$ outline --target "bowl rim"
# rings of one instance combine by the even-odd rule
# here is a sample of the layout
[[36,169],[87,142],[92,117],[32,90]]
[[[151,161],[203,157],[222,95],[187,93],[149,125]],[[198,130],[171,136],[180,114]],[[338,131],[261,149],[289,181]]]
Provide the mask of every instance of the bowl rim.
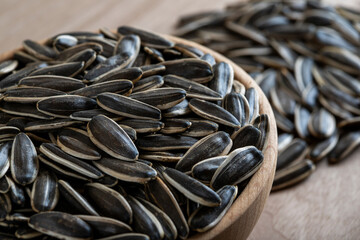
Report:
[[[229,228],[241,218],[252,204],[259,198],[261,193],[265,190],[265,200],[263,196],[259,201],[262,201],[256,212],[255,221],[249,226],[245,227],[249,230],[243,235],[247,238],[258,220],[263,209],[267,198],[270,194],[271,188],[275,173],[277,154],[277,130],[275,118],[269,102],[262,90],[256,83],[243,69],[227,58],[220,54],[206,47],[194,42],[181,38],[165,34],[158,34],[176,43],[180,43],[197,48],[205,53],[209,53],[215,58],[216,62],[225,62],[231,65],[234,71],[234,79],[242,83],[247,88],[254,87],[259,95],[259,102],[260,106],[259,110],[260,114],[264,113],[268,115],[269,119],[269,134],[267,143],[263,151],[264,156],[264,160],[260,168],[253,176],[241,194],[237,197],[228,211],[218,224],[214,227],[203,233],[197,233],[187,238],[190,240],[197,240],[212,239]],[[17,50],[24,50],[23,46],[0,54],[0,62],[11,58]],[[45,40],[37,41],[42,44],[46,43],[47,39]]]

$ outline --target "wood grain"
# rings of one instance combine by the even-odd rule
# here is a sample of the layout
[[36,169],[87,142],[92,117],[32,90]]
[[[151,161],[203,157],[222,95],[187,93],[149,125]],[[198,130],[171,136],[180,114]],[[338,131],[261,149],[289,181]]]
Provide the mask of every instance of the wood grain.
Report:
[[[40,40],[59,32],[79,30],[94,30],[100,27],[115,28],[119,25],[128,24],[170,34],[179,16],[189,13],[214,9],[218,9],[230,3],[239,2],[235,0],[183,0],[179,1],[165,0],[76,0],[33,0],[29,1],[19,0],[0,0],[1,4],[0,13],[0,53],[19,47],[23,39],[29,38],[35,40]],[[249,238],[250,240],[260,239],[278,240],[291,239],[359,239],[360,231],[360,202],[358,198],[360,194],[360,150],[341,163],[331,167],[325,162],[321,162],[312,176],[305,182],[295,187],[280,192],[272,193],[267,202],[263,213]],[[360,10],[360,0],[326,0],[327,3],[352,6]]]

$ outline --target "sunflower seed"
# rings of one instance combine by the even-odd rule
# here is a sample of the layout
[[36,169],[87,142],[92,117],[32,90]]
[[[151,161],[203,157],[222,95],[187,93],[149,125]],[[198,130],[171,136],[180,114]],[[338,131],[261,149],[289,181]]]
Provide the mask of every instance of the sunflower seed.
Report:
[[87,68],[96,60],[97,56],[95,51],[91,49],[86,49],[84,50],[79,52],[70,57],[65,61],[68,62],[83,62],[84,64],[83,69],[85,69]]
[[53,46],[56,50],[61,51],[67,48],[69,48],[77,45],[78,41],[76,37],[69,35],[58,35],[53,41]]
[[189,233],[189,227],[179,205],[174,196],[169,189],[162,180],[158,177],[156,177],[155,180],[151,181],[146,184],[146,188],[148,191],[150,199],[162,210],[168,215],[173,222],[177,229],[179,238],[186,239]]
[[26,124],[24,130],[27,131],[39,131],[50,130],[59,129],[65,127],[67,127],[81,123],[80,121],[76,121],[71,119],[54,119],[52,120],[41,120],[29,122]]
[[247,147],[239,148],[230,153],[226,159],[215,172],[211,180],[210,185],[213,189],[219,189],[226,185],[235,185],[245,180],[253,175],[261,165],[263,161],[263,154],[256,148],[252,146]]
[[13,179],[18,183],[22,185],[27,185],[31,183],[36,179],[39,169],[39,165],[36,151],[35,147],[29,137],[24,133],[19,133],[15,138],[12,145],[11,151],[10,164],[10,168]]
[[68,63],[62,63],[45,67],[39,69],[35,71],[31,72],[29,76],[49,75],[57,75],[67,77],[71,77],[75,76],[82,70],[84,66],[84,62],[70,62]]
[[41,112],[48,115],[58,117],[67,117],[73,113],[78,111],[87,110],[95,108],[96,103],[93,99],[85,97],[73,95],[60,95],[62,96],[49,97],[41,100],[37,102],[37,109]]
[[154,59],[158,62],[162,62],[165,61],[161,52],[158,50],[154,48],[148,47],[144,47],[144,51]]
[[25,194],[24,189],[15,183],[12,179],[13,178],[8,178],[8,181],[10,185],[9,193],[11,201],[13,204],[21,207],[24,207],[26,202],[26,198]]
[[156,177],[157,173],[153,168],[143,163],[138,161],[132,162],[124,161],[116,159],[107,158],[103,158],[93,163],[95,166],[105,173],[113,177],[124,181],[131,182],[143,183],[147,182]]
[[260,140],[261,142],[261,131],[257,128],[251,125],[245,125],[245,126],[241,128],[234,133],[232,137],[233,143],[231,150],[233,150],[247,146],[257,146],[259,142]]
[[42,45],[34,41],[30,40],[26,40],[24,41],[23,42],[23,46],[24,48],[27,52],[35,57],[40,60],[43,60],[48,61],[46,60],[51,60],[57,57],[57,55],[55,51],[51,48],[44,45]]
[[59,91],[45,88],[35,87],[27,87],[25,88],[18,88],[9,90],[4,93],[4,97],[3,100],[9,102],[32,103],[43,99],[47,97],[60,95],[64,95],[66,93]]
[[278,157],[276,170],[279,170],[293,163],[303,160],[304,156],[306,155],[308,146],[306,142],[300,139],[293,139],[291,143],[286,146],[281,152]]
[[240,124],[238,120],[229,112],[221,107],[213,103],[207,102],[203,100],[193,99],[190,100],[189,106],[192,111],[199,116],[224,125],[232,127],[238,127]]
[[[197,202],[203,205],[211,207],[219,205],[221,201],[218,195],[212,190],[205,185],[191,177],[181,172],[171,168],[167,168],[163,173],[165,178],[171,185],[182,193],[187,197],[193,201]],[[192,186],[191,187],[186,186]]]
[[164,162],[177,162],[183,157],[183,153],[179,153],[165,152],[161,151],[163,152],[150,151],[146,152],[142,151],[140,154],[140,158],[148,160]]
[[11,212],[12,208],[11,200],[7,194],[2,194],[1,192],[0,197],[0,220],[3,221],[4,221],[6,216]]
[[21,227],[20,227],[16,230],[15,235],[18,239],[33,239],[39,237],[41,237],[43,234],[37,231],[36,231],[28,226],[24,227],[25,226]]
[[186,96],[186,92],[182,89],[178,88],[156,88],[158,89],[153,89],[141,92],[135,93],[130,95],[130,98],[137,100],[155,107],[161,110],[168,109],[175,106],[176,105],[184,100]]
[[220,94],[205,86],[196,82],[189,80],[185,78],[176,76],[177,75],[166,75],[164,78],[165,85],[170,86],[176,88],[181,88],[185,90],[186,90],[186,96],[194,98],[197,98],[205,100],[214,101],[221,100],[222,98]]
[[236,197],[238,190],[236,186],[230,186],[226,185],[217,191],[217,193],[221,199],[221,202],[219,206],[211,208],[210,207],[202,206],[196,210],[194,212],[189,218],[188,223],[191,229],[200,232],[204,232],[214,227],[225,215],[230,208],[232,204]]
[[286,116],[293,116],[295,111],[296,101],[292,98],[290,94],[280,88],[274,88],[270,90],[270,94],[272,105],[273,107],[277,109],[278,112]]
[[273,110],[274,114],[277,126],[277,127],[285,132],[292,133],[294,129],[294,123],[284,116],[278,112],[274,109]]
[[333,150],[329,155],[327,160],[331,163],[335,163],[339,162],[352,153],[355,149],[360,144],[360,140],[359,135],[360,137],[360,132],[358,131],[350,131],[352,132],[348,132],[341,135],[340,136],[337,144]]
[[[233,143],[228,134],[222,131],[214,133],[203,138],[194,144],[185,154],[176,165],[176,169],[185,172],[190,171],[194,165],[202,160],[213,157],[220,156],[228,154],[231,148]],[[214,151],[205,151],[211,147]]]
[[20,80],[19,85],[19,87],[39,87],[52,89],[64,92],[68,92],[79,89],[85,87],[85,84],[79,80],[73,78],[65,77],[54,75],[42,75],[44,76],[39,75],[39,76],[26,77]]
[[76,54],[77,53],[82,51],[86,49],[90,49],[94,50],[97,54],[101,53],[103,50],[103,49],[102,45],[94,42],[86,42],[82,43],[79,43],[60,52],[56,60],[61,61],[63,61]]
[[128,119],[117,122],[121,125],[124,125],[132,128],[138,133],[151,133],[159,131],[164,127],[164,123],[159,121],[142,119]]
[[234,76],[234,72],[231,66],[227,63],[223,62],[219,62],[213,66],[213,71],[214,75],[210,82],[208,84],[209,88],[220,94],[223,98],[226,94],[230,93],[232,88]]
[[238,34],[242,36],[244,36],[262,45],[267,45],[268,41],[265,36],[264,36],[260,33],[254,29],[249,26],[243,26],[239,24],[229,21],[228,20],[225,24],[225,27],[231,31]]
[[37,110],[36,106],[32,104],[13,103],[5,102],[1,102],[0,105],[0,109],[1,111],[6,113],[11,114],[18,116],[30,117],[40,119],[50,119],[53,117],[44,114]]
[[0,178],[0,193],[4,194],[8,192],[10,188],[10,184],[9,179],[5,174],[4,176]]
[[231,113],[240,123],[241,127],[245,125],[249,121],[250,113],[249,104],[245,96],[241,94],[235,93],[229,93],[231,94],[227,94],[224,98],[223,105],[224,109],[225,109]]
[[53,144],[49,143],[43,143],[40,147],[40,152],[41,152],[53,161],[59,164],[69,168],[76,172],[77,172],[90,178],[98,179],[99,178],[103,176],[103,175],[98,169],[87,163],[69,155]]
[[166,48],[170,48],[174,46],[174,43],[161,36],[154,33],[139,29],[128,26],[122,26],[117,29],[117,32],[123,35],[130,34],[135,34],[139,36],[143,45],[150,47],[153,47],[159,49]]
[[7,74],[15,70],[18,65],[18,61],[14,60],[5,60],[0,63],[0,76]]
[[217,132],[219,125],[211,121],[206,120],[194,119],[189,119],[190,123],[191,121],[191,126],[184,132],[181,134],[185,136],[196,137],[204,137],[211,134]]
[[161,224],[154,214],[148,210],[145,206],[136,199],[134,197],[128,196],[127,199],[128,200],[130,205],[133,210],[134,224],[133,223],[134,230],[141,233],[145,233],[149,235],[150,239],[155,240],[159,240],[163,238],[164,236],[164,232],[163,228]]
[[123,79],[130,80],[134,83],[136,83],[140,78],[144,77],[143,72],[140,68],[136,67],[133,67],[129,68],[125,68],[127,69],[120,68],[116,68],[101,75],[93,79],[89,79],[90,81],[91,82],[100,83],[108,81],[115,80]]
[[88,178],[87,178],[73,170],[62,165],[52,161],[48,159],[45,155],[41,154],[38,157],[40,161],[57,174],[58,174],[65,177],[78,179],[79,180],[85,181],[89,181]]
[[191,113],[191,109],[189,107],[189,103],[187,99],[184,99],[183,101],[171,108],[164,110],[163,109],[162,116],[165,117],[169,118],[172,117],[176,117],[186,115],[190,113]]
[[315,169],[316,168],[313,162],[309,160],[305,160],[297,163],[286,168],[282,169],[276,173],[274,180],[273,186],[272,187],[272,191],[274,191],[282,189],[298,183],[302,181],[311,175],[311,174]]
[[164,239],[169,240],[175,240],[177,237],[177,231],[176,227],[170,218],[161,210],[151,203],[143,199],[140,199],[139,197],[138,201],[154,215],[160,223],[164,231]]
[[161,87],[164,83],[163,77],[159,75],[154,75],[149,77],[143,78],[141,79],[134,84],[133,93],[138,92],[144,91]]
[[192,124],[191,121],[185,119],[181,119],[169,118],[164,121],[164,128],[160,129],[161,133],[166,134],[173,134],[180,133],[184,132],[191,127]]
[[139,154],[137,149],[133,142],[122,128],[115,122],[109,118],[103,115],[94,116],[87,126],[87,130],[90,140],[98,147],[110,155],[116,158],[128,161],[132,161],[137,160]]
[[34,215],[30,217],[29,222],[29,226],[37,231],[56,238],[66,238],[71,239],[69,238],[82,239],[92,239],[92,231],[90,226],[85,222],[79,218],[73,215],[61,212],[57,212],[53,211],[54,212],[49,212],[39,213]]
[[77,191],[67,182],[63,180],[59,180],[58,183],[59,188],[62,198],[64,198],[76,211],[77,212],[90,215],[99,216],[99,215],[92,205]]
[[131,98],[112,93],[102,93],[97,96],[97,101],[99,106],[108,111],[119,115],[132,118],[144,119],[148,119],[161,120],[161,113],[159,109],[147,104]]
[[87,160],[97,160],[101,158],[101,156],[96,147],[91,141],[86,132],[82,130],[73,128],[68,128],[60,131],[57,137],[57,145],[65,152],[75,157]]
[[56,175],[51,172],[47,171],[40,171],[40,172],[34,183],[32,187],[31,196],[31,205],[33,210],[37,212],[52,211],[56,207],[59,197],[58,187]]
[[311,150],[308,155],[309,155],[309,157],[312,161],[317,162],[319,161],[329,154],[336,146],[338,142],[339,138],[339,135],[336,131],[333,135],[326,139],[320,142],[319,142],[311,148]]
[[311,114],[310,113],[306,108],[301,106],[302,105],[297,105],[295,108],[294,120],[295,128],[298,134],[301,138],[306,139],[311,136],[308,130],[308,126]]
[[5,175],[10,166],[10,159],[12,144],[12,142],[7,142],[1,145],[0,146],[0,178],[3,178]]
[[89,121],[94,117],[98,115],[104,115],[116,121],[123,119],[123,117],[117,115],[106,111],[107,110],[99,109],[92,109],[90,110],[86,110],[75,112],[70,115],[70,118],[75,120],[84,121],[88,122]]
[[211,179],[213,176],[215,172],[221,164],[228,157],[226,156],[217,156],[219,157],[214,157],[203,160],[194,165],[191,170],[191,173],[194,178],[204,183],[210,183]]
[[89,183],[85,185],[85,191],[86,193],[97,208],[100,214],[104,216],[116,219],[128,224],[132,223],[133,219],[133,212],[128,202],[121,194],[114,190],[99,183]]
[[309,120],[308,127],[309,132],[315,137],[320,138],[326,138],[330,136],[335,132],[336,128],[336,121],[333,115],[324,109],[322,107],[321,109],[312,113]]
[[246,90],[245,97],[247,98],[249,105],[249,116],[248,120],[251,124],[254,120],[259,114],[259,96],[257,92],[254,88],[250,88]]
[[105,176],[97,180],[98,183],[103,184],[103,185],[108,187],[112,187],[116,186],[119,182],[119,180],[111,176],[107,175],[105,175]]
[[0,82],[0,91],[2,92],[9,89],[14,88],[16,87],[21,79],[28,76],[33,72],[42,68],[44,68],[48,65],[45,63],[36,63],[23,68],[7,76],[3,79]]
[[93,232],[93,235],[95,239],[110,237],[114,235],[120,234],[127,233],[132,231],[132,228],[128,225],[120,221],[111,218],[96,216],[81,215],[77,215],[77,218],[78,217],[85,221],[91,228]]
[[160,151],[177,150],[188,149],[194,145],[198,140],[194,138],[185,136],[172,136],[157,134],[153,134],[155,135],[151,135],[140,138],[137,141],[137,147],[142,150],[153,151]]
[[180,77],[182,77],[201,83],[209,82],[213,76],[213,74],[212,67],[205,61],[197,59],[177,59],[179,60],[174,60],[162,62],[161,65],[164,65],[166,68],[164,74],[167,75],[176,75]]
[[149,236],[144,234],[138,233],[126,233],[122,234],[114,235],[109,237],[98,239],[101,240],[150,240]]
[[167,68],[163,65],[155,64],[157,65],[145,65],[140,67],[141,71],[143,72],[142,77],[147,77],[152,76],[158,74],[163,74]]

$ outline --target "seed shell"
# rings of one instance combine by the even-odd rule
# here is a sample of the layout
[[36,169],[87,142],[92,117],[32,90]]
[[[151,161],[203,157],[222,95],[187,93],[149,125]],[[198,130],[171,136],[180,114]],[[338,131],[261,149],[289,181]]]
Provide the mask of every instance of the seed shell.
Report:
[[49,212],[39,213],[34,215],[30,217],[29,222],[29,226],[37,231],[57,238],[87,239],[91,239],[92,235],[92,231],[90,226],[85,222],[79,218],[73,215],[61,212],[57,212],[53,211],[54,212]]

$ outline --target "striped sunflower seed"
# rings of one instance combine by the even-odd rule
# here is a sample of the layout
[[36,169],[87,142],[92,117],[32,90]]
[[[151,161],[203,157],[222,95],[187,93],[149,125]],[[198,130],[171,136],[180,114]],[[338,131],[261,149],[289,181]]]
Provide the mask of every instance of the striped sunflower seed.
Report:
[[103,238],[110,237],[116,235],[132,232],[132,228],[128,225],[120,221],[110,218],[97,216],[81,215],[77,215],[77,217],[78,217],[85,221],[91,228],[93,232],[93,237],[98,239]]
[[52,89],[64,92],[68,92],[76,90],[85,87],[85,84],[81,81],[73,78],[65,77],[54,75],[42,75],[44,76],[39,75],[39,76],[26,77],[20,80],[19,85],[19,87],[39,87]]
[[245,180],[253,175],[261,165],[263,161],[263,153],[256,148],[252,146],[247,147],[239,148],[231,152],[224,162],[221,164],[214,174],[211,180],[210,185],[213,189],[219,189],[226,185],[235,185]]
[[59,180],[58,183],[60,194],[66,201],[70,203],[73,208],[78,212],[84,214],[98,216],[100,215],[98,213],[91,204],[77,191],[67,182],[63,180]]
[[120,180],[126,181],[128,182],[145,183],[155,178],[157,174],[155,170],[151,167],[139,161],[132,162],[115,159],[107,158],[103,158],[93,163],[100,169],[100,170],[109,175]]
[[46,171],[40,171],[40,172],[34,183],[32,187],[31,196],[31,205],[33,210],[37,212],[52,211],[56,207],[59,197],[58,185],[56,176],[54,173]]
[[78,129],[72,128],[62,129],[59,133],[57,137],[57,145],[65,152],[75,157],[87,160],[97,160],[101,158],[100,154],[97,150],[95,145],[91,141],[86,132],[86,131]]
[[39,213],[34,215],[30,217],[29,222],[29,226],[37,231],[56,238],[64,238],[87,239],[91,239],[92,235],[92,231],[90,226],[84,221],[77,217],[73,215],[61,212],[57,212],[53,211],[54,212],[49,212]]
[[97,102],[99,106],[107,111],[117,114],[122,116],[131,118],[161,120],[161,113],[159,109],[150,105],[134,99],[116,94],[112,93],[102,93],[97,96]]
[[137,160],[139,154],[137,148],[134,144],[130,138],[122,128],[115,122],[109,118],[103,115],[99,115],[92,118],[87,125],[87,130],[90,140],[98,147],[113,157],[117,158],[122,160],[131,161]]
[[96,103],[93,99],[81,96],[71,95],[59,95],[61,96],[48,97],[41,100],[37,102],[36,106],[39,111],[45,114],[56,117],[65,118],[75,112],[84,110],[88,110],[92,109],[96,107]]
[[194,230],[200,232],[204,232],[214,227],[222,219],[229,209],[236,197],[238,190],[236,186],[231,186],[227,185],[216,191],[221,199],[221,203],[219,206],[211,208],[210,207],[202,206],[193,212],[193,213],[189,218],[188,222],[190,227]]
[[202,204],[202,205],[211,207],[218,206],[221,202],[220,197],[211,189],[205,185],[193,178],[180,171],[170,168],[166,168],[163,175],[167,182],[182,193],[188,198],[193,201]]
[[[209,158],[228,154],[233,144],[231,139],[229,135],[223,131],[219,131],[205,137],[198,141],[194,144],[192,146],[185,154],[176,165],[176,169],[185,172],[190,171],[194,165],[202,160]],[[210,148],[214,151],[205,151]]]
[[42,143],[39,149],[42,153],[53,161],[59,164],[69,168],[76,172],[77,172],[90,178],[92,178],[97,179],[103,176],[103,175],[98,169],[87,163],[83,161],[71,156],[64,152],[59,148],[55,145],[51,143]]
[[116,219],[128,224],[131,224],[133,220],[133,211],[127,200],[121,194],[114,190],[99,183],[89,183],[85,185],[85,193],[91,200],[97,208],[100,214],[104,216]]
[[237,127],[241,124],[239,122],[231,113],[217,105],[213,103],[207,102],[203,100],[193,99],[190,100],[189,106],[192,111],[199,116],[224,125],[232,127]]
[[39,164],[35,147],[29,137],[24,133],[19,133],[15,138],[13,142],[11,150],[10,165],[11,174],[13,179],[18,183],[22,185],[27,185],[31,183],[36,179],[39,169]]

